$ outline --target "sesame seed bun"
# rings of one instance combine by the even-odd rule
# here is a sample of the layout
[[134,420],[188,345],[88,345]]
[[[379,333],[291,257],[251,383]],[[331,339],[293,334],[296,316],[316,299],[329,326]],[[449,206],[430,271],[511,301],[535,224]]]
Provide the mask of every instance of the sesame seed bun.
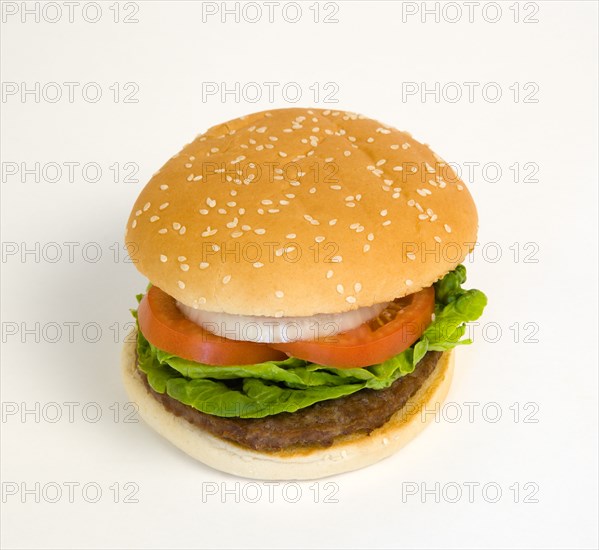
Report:
[[184,147],[153,176],[136,201],[127,224],[126,241],[133,244],[135,265],[151,282],[186,305],[208,311],[246,315],[297,316],[341,312],[392,300],[427,287],[458,265],[475,245],[478,216],[470,192],[447,163],[409,134],[363,116],[340,111],[294,108],[260,112],[215,126]]
[[138,405],[139,414],[147,424],[177,447],[195,459],[218,470],[242,477],[255,479],[274,480],[316,479],[362,468],[375,463],[395,453],[420,433],[434,417],[435,405],[444,401],[450,387],[454,365],[453,352],[443,352],[434,371],[401,410],[397,411],[384,425],[368,434],[347,436],[329,448],[314,448],[300,451],[260,452],[245,448],[215,436],[168,411],[150,392],[139,375],[136,363],[135,339],[134,334],[128,338],[122,353],[122,376],[129,398]]

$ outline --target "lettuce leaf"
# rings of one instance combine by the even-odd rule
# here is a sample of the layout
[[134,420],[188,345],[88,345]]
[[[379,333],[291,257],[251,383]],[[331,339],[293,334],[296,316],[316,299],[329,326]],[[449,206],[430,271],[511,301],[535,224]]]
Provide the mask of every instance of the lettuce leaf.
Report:
[[138,329],[137,351],[139,367],[147,376],[149,385],[158,393],[166,393],[173,398],[202,412],[223,417],[258,418],[283,412],[294,412],[318,402],[342,397],[366,388],[377,390],[389,387],[395,380],[412,372],[418,363],[428,351],[445,351],[457,346],[472,343],[467,339],[463,340],[467,322],[479,319],[487,302],[486,296],[479,290],[464,290],[461,286],[466,280],[465,266],[459,266],[435,284],[435,318],[420,338],[412,347],[382,363],[364,368],[342,369],[331,368],[295,358],[250,365],[212,366],[180,358],[150,344]]

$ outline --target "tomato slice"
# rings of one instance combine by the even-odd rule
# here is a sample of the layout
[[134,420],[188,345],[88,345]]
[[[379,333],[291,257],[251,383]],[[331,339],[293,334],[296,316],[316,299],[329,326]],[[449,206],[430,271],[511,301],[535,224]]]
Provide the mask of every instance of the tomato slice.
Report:
[[270,344],[274,348],[281,350],[289,355],[323,365],[339,368],[364,367],[380,363],[400,353],[409,347],[416,341],[431,322],[434,311],[434,288],[430,287],[400,299],[396,299],[376,318],[352,330],[317,340]]
[[184,317],[176,305],[175,299],[153,285],[138,306],[138,320],[140,329],[145,338],[156,347],[185,359],[212,365],[238,365],[253,364],[271,360],[283,360],[287,358],[286,354],[261,343],[239,341],[227,339],[211,333]]

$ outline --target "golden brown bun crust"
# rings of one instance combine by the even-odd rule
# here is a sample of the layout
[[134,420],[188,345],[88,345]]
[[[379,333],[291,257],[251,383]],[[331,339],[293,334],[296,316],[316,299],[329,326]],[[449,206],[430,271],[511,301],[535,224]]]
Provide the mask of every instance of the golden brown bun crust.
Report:
[[127,339],[122,356],[122,371],[124,384],[130,399],[138,405],[139,414],[151,427],[176,446],[192,457],[220,471],[246,478],[272,480],[316,479],[354,470],[373,464],[393,454],[410,441],[424,429],[434,416],[435,404],[443,402],[449,390],[453,369],[453,352],[444,352],[434,371],[417,393],[383,426],[367,435],[349,437],[329,448],[308,450],[300,452],[265,453],[243,448],[216,437],[183,419],[172,414],[150,393],[137,372],[135,346],[135,337]]
[[127,225],[126,241],[134,244],[136,267],[154,284],[183,303],[209,311],[249,315],[296,316],[340,312],[391,300],[427,287],[458,265],[472,248],[477,234],[477,213],[471,195],[452,169],[429,149],[408,134],[359,115],[337,111],[293,108],[256,113],[213,127],[171,158],[150,180],[135,203]]

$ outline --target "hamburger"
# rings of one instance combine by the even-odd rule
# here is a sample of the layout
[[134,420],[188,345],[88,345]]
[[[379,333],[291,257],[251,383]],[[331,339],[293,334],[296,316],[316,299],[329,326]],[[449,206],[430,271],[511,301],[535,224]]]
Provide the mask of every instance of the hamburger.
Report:
[[420,412],[445,399],[452,376],[454,347],[468,343],[465,324],[479,318],[487,302],[482,291],[462,288],[467,276],[462,262],[475,245],[478,221],[473,199],[450,165],[408,133],[352,112],[291,108],[254,113],[213,127],[187,145],[154,174],[137,199],[128,220],[125,237],[138,270],[150,281],[146,292],[138,296],[137,331],[125,345],[122,358],[124,384],[141,417],[160,434],[197,460],[224,472],[255,479],[314,479],[364,467],[393,454],[424,428],[427,416]]

